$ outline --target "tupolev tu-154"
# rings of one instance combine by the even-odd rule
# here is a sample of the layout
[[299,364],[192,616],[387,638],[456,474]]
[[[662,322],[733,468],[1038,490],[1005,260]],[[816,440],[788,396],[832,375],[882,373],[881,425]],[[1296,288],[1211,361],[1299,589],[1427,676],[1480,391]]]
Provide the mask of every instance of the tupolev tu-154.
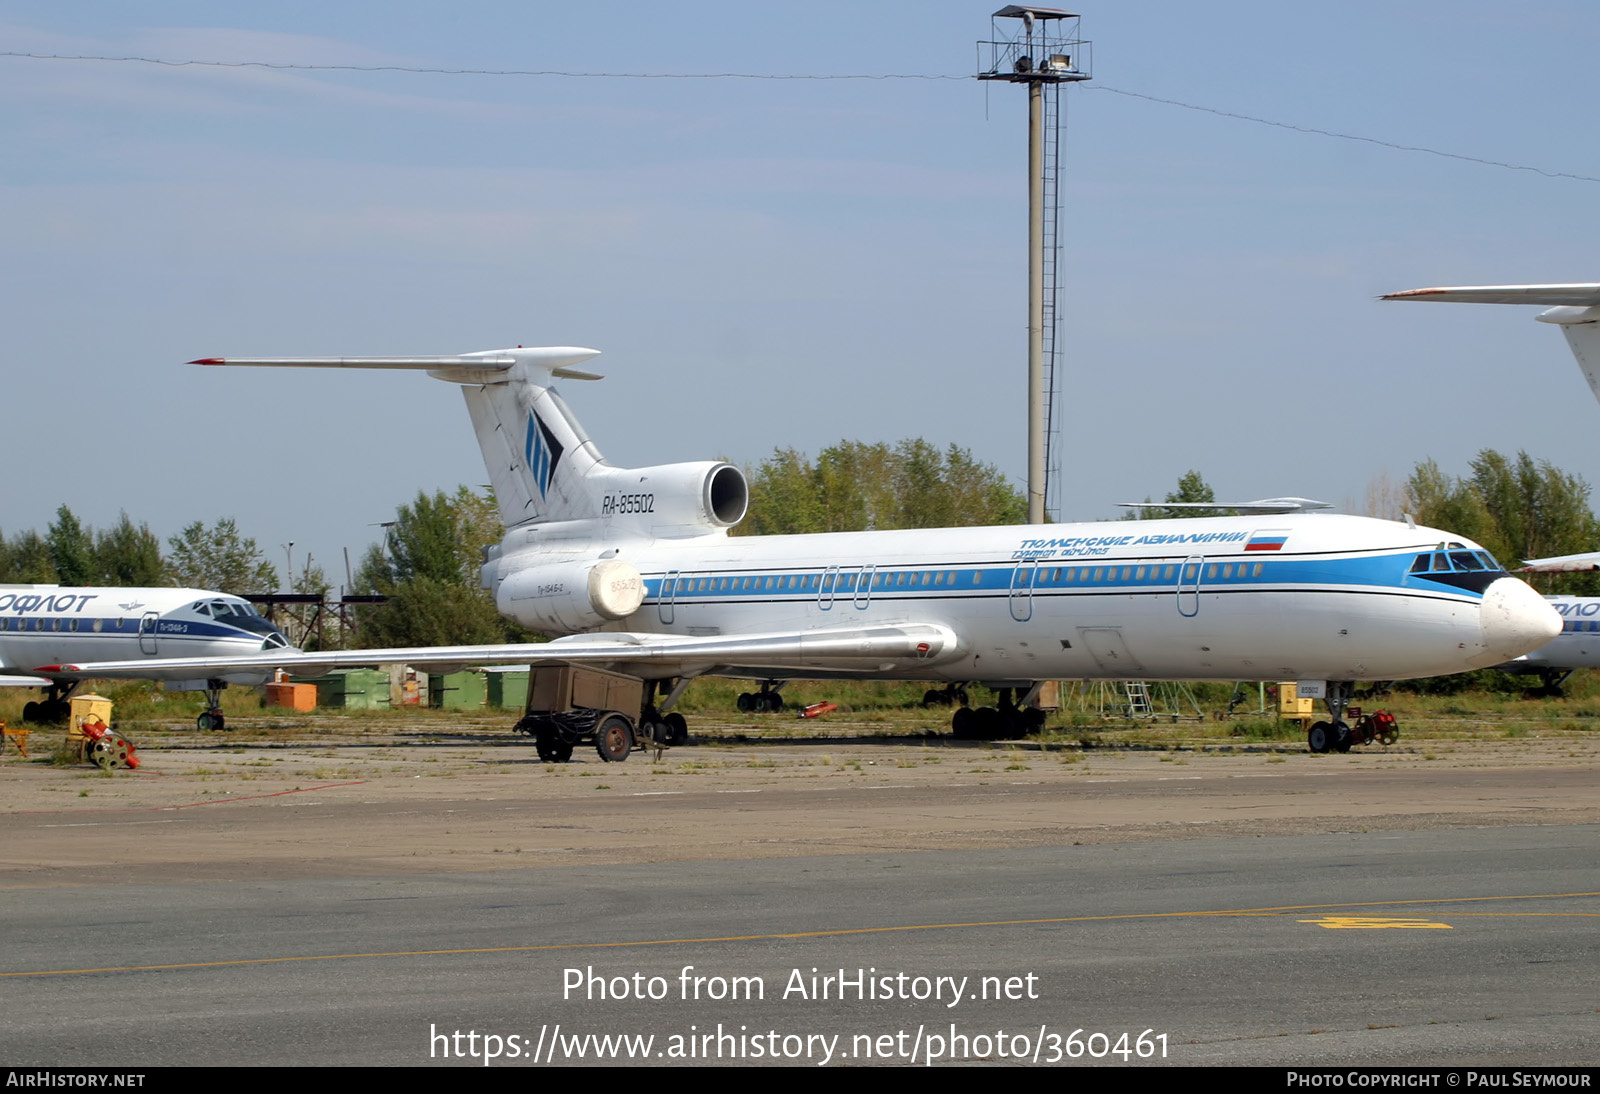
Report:
[[[554,386],[558,381],[599,379],[580,367],[599,351],[571,347],[517,348],[452,356],[325,358],[205,358],[199,365],[417,370],[461,387],[506,531],[501,543],[486,550],[481,577],[503,616],[554,638],[547,643],[198,658],[173,666],[206,676],[282,665],[308,671],[393,661],[425,667],[508,664],[593,666],[644,680],[642,710],[598,737],[602,757],[623,759],[641,736],[669,744],[687,733],[682,716],[671,710],[689,680],[708,673],[763,681],[763,692],[789,678],[869,678],[987,684],[999,692],[997,707],[956,710],[951,727],[962,736],[1021,733],[1043,721],[1033,704],[1040,682],[1055,679],[1294,679],[1326,694],[1331,718],[1310,728],[1313,750],[1348,749],[1351,737],[1342,715],[1354,682],[1447,674],[1502,663],[1546,643],[1561,627],[1550,605],[1478,546],[1446,531],[1368,518],[1307,512],[1297,498],[1261,505],[1248,515],[1148,521],[729,537],[748,505],[744,473],[725,462],[688,462],[628,469],[608,464]],[[116,663],[73,666],[86,675],[127,667]]]

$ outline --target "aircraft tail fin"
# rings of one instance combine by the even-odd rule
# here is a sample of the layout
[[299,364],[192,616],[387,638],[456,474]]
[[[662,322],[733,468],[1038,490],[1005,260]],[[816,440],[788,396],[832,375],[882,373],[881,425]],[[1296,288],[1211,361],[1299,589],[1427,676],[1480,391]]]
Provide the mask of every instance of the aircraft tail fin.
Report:
[[552,386],[556,378],[592,380],[601,376],[575,367],[600,352],[580,347],[519,347],[510,349],[450,356],[265,358],[261,357],[204,358],[190,363],[212,366],[292,367],[415,370],[461,385],[504,525],[510,527],[530,521],[561,521],[597,516],[596,491],[585,481],[605,460]]
[[1453,287],[1417,289],[1388,294],[1380,299],[1499,304],[1544,305],[1549,309],[1535,317],[1540,321],[1560,326],[1591,390],[1600,402],[1600,283]]
[[748,503],[748,485],[740,469],[719,461],[679,463],[629,469],[614,467],[607,462],[552,385],[556,379],[601,379],[598,375],[575,367],[600,351],[575,347],[518,348],[444,357],[265,358],[206,358],[190,363],[217,366],[297,367],[418,370],[461,386],[503,523],[508,529],[527,524],[588,522],[586,535],[603,528],[604,534],[682,537],[724,533],[743,519]]

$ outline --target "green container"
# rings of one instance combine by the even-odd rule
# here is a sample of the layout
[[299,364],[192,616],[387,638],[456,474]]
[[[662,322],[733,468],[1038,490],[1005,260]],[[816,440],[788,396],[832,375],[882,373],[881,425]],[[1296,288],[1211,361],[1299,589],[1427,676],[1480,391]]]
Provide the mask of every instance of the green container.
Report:
[[525,710],[529,675],[526,669],[513,671],[490,671],[485,674],[487,678],[488,705],[496,709]]
[[451,710],[477,710],[484,707],[487,699],[487,685],[484,674],[480,672],[465,671],[447,675],[429,674],[429,708]]
[[317,686],[317,705],[322,708],[353,709],[388,709],[390,705],[390,684],[387,672],[369,669],[353,669],[315,677],[290,676],[292,683],[311,683]]

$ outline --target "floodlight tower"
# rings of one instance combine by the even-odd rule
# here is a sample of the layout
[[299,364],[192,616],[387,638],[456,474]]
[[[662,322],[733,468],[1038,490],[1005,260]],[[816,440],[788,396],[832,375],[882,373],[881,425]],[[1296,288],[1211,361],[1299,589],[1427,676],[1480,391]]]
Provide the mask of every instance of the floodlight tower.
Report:
[[[1026,84],[1029,94],[1028,171],[1029,175],[1028,518],[1029,523],[1044,523],[1047,518],[1047,495],[1059,508],[1059,421],[1055,409],[1057,381],[1057,261],[1059,253],[1059,92],[1061,84],[1089,80],[1089,43],[1078,38],[1078,15],[1058,9],[1011,4],[992,14],[992,41],[981,42],[978,79]],[[1000,18],[1020,21],[1020,32],[1008,40],[1001,40]]]

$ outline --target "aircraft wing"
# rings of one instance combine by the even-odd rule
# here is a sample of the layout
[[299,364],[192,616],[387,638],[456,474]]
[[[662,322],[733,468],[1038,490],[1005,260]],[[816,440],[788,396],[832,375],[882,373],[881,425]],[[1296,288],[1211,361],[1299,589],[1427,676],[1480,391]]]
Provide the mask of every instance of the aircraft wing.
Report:
[[1525,560],[1519,572],[1587,572],[1600,570],[1600,553],[1584,553],[1565,556]]
[[11,675],[18,670],[0,667],[0,687],[26,687],[35,688],[51,686],[52,681],[45,678],[28,675]]
[[1177,509],[1207,511],[1222,511],[1244,515],[1269,514],[1279,514],[1333,508],[1331,504],[1312,499],[1296,497],[1282,497],[1244,502],[1159,502],[1117,503],[1118,507],[1134,508]]
[[283,669],[314,676],[337,668],[399,663],[444,670],[470,666],[564,664],[596,665],[655,679],[714,671],[738,675],[764,671],[889,672],[900,666],[910,669],[944,661],[961,652],[957,634],[940,624],[903,623],[806,631],[742,635],[690,636],[626,632],[604,632],[571,636],[546,643],[404,648],[284,654],[257,654],[231,658],[181,658],[43,666],[30,670],[60,678],[137,678],[188,673],[197,678]]

